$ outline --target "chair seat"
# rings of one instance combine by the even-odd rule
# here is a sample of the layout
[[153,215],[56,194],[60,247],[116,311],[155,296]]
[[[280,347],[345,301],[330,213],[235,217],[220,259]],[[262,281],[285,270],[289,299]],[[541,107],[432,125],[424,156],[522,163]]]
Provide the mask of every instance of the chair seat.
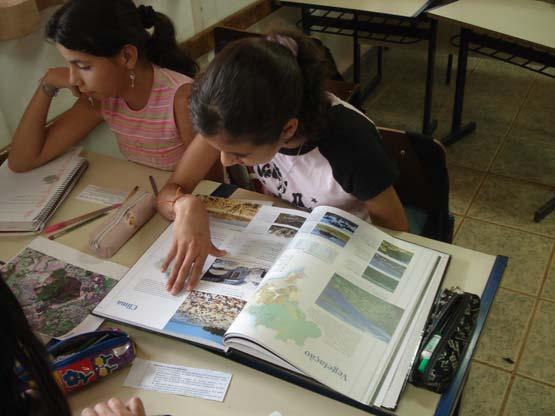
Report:
[[412,234],[423,235],[425,226],[427,221],[429,217],[425,210],[414,207],[408,206],[404,206],[405,214],[406,214],[409,226],[409,232]]

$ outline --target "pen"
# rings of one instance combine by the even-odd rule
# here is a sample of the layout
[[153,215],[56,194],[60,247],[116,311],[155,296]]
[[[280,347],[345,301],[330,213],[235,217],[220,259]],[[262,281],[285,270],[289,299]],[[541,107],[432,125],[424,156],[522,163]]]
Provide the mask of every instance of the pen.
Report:
[[152,175],[149,175],[149,178],[150,182],[153,192],[154,196],[156,196],[158,195],[158,191],[155,180],[154,179]]
[[80,227],[93,221],[102,216],[106,215],[107,212],[102,212],[92,217],[63,229],[60,230],[48,236],[48,240],[53,240]]
[[118,208],[122,205],[118,203],[88,213],[77,217],[47,226],[43,231],[44,234],[48,234],[53,232],[58,231],[65,227],[90,219],[98,218],[98,216],[108,212],[113,209]]

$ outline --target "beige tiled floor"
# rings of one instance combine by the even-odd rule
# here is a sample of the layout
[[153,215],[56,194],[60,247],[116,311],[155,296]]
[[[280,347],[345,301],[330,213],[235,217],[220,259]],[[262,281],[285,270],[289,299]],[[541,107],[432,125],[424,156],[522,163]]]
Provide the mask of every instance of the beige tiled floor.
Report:
[[[472,58],[469,67],[463,120],[477,122],[478,128],[472,135],[446,149],[451,182],[451,208],[456,218],[455,244],[484,252],[509,256],[509,262],[475,354],[461,407],[461,415],[555,415],[555,300],[555,212],[538,224],[532,221],[533,211],[555,194],[555,80],[497,61]],[[425,57],[423,49],[391,49],[385,53],[385,70],[383,83],[365,103],[366,113],[380,125],[420,131],[423,100]],[[449,131],[454,87],[444,85],[445,55],[438,58],[434,96],[434,118],[438,118],[437,136]]]

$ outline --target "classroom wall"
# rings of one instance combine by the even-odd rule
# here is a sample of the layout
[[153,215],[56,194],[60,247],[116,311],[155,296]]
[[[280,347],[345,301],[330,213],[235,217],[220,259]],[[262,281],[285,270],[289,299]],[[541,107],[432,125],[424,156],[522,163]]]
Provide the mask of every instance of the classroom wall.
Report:
[[[9,143],[29,100],[32,96],[40,79],[48,67],[65,65],[63,60],[53,45],[46,42],[43,35],[45,23],[54,12],[57,6],[41,11],[41,28],[27,36],[12,40],[0,41],[0,147]],[[158,0],[144,1],[136,0],[137,4],[152,5],[156,10],[169,15],[175,24],[178,40],[182,41],[231,14],[256,1],[257,0]],[[90,150],[121,158],[114,137],[106,125],[102,124],[90,134],[83,144]],[[67,91],[54,99],[49,116],[53,117],[69,107],[75,98]]]

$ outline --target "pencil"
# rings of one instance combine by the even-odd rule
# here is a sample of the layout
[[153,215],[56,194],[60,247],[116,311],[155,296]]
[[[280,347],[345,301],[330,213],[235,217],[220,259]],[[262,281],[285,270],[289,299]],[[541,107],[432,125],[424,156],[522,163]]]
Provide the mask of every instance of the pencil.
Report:
[[43,233],[46,234],[61,230],[63,228],[92,218],[96,218],[100,215],[106,213],[113,209],[118,208],[123,204],[117,203],[107,207],[101,208],[74,218],[50,225],[44,228]]
[[149,178],[152,189],[154,196],[156,196],[158,195],[158,191],[156,183],[154,177],[151,175],[149,175]]
[[127,202],[138,190],[139,188],[138,184],[137,186],[136,186],[132,189],[126,197],[123,203]]
[[100,217],[101,217],[107,214],[107,212],[101,212],[101,213],[91,218],[82,221],[75,224],[62,229],[48,236],[48,240],[53,240],[80,227],[93,221]]

